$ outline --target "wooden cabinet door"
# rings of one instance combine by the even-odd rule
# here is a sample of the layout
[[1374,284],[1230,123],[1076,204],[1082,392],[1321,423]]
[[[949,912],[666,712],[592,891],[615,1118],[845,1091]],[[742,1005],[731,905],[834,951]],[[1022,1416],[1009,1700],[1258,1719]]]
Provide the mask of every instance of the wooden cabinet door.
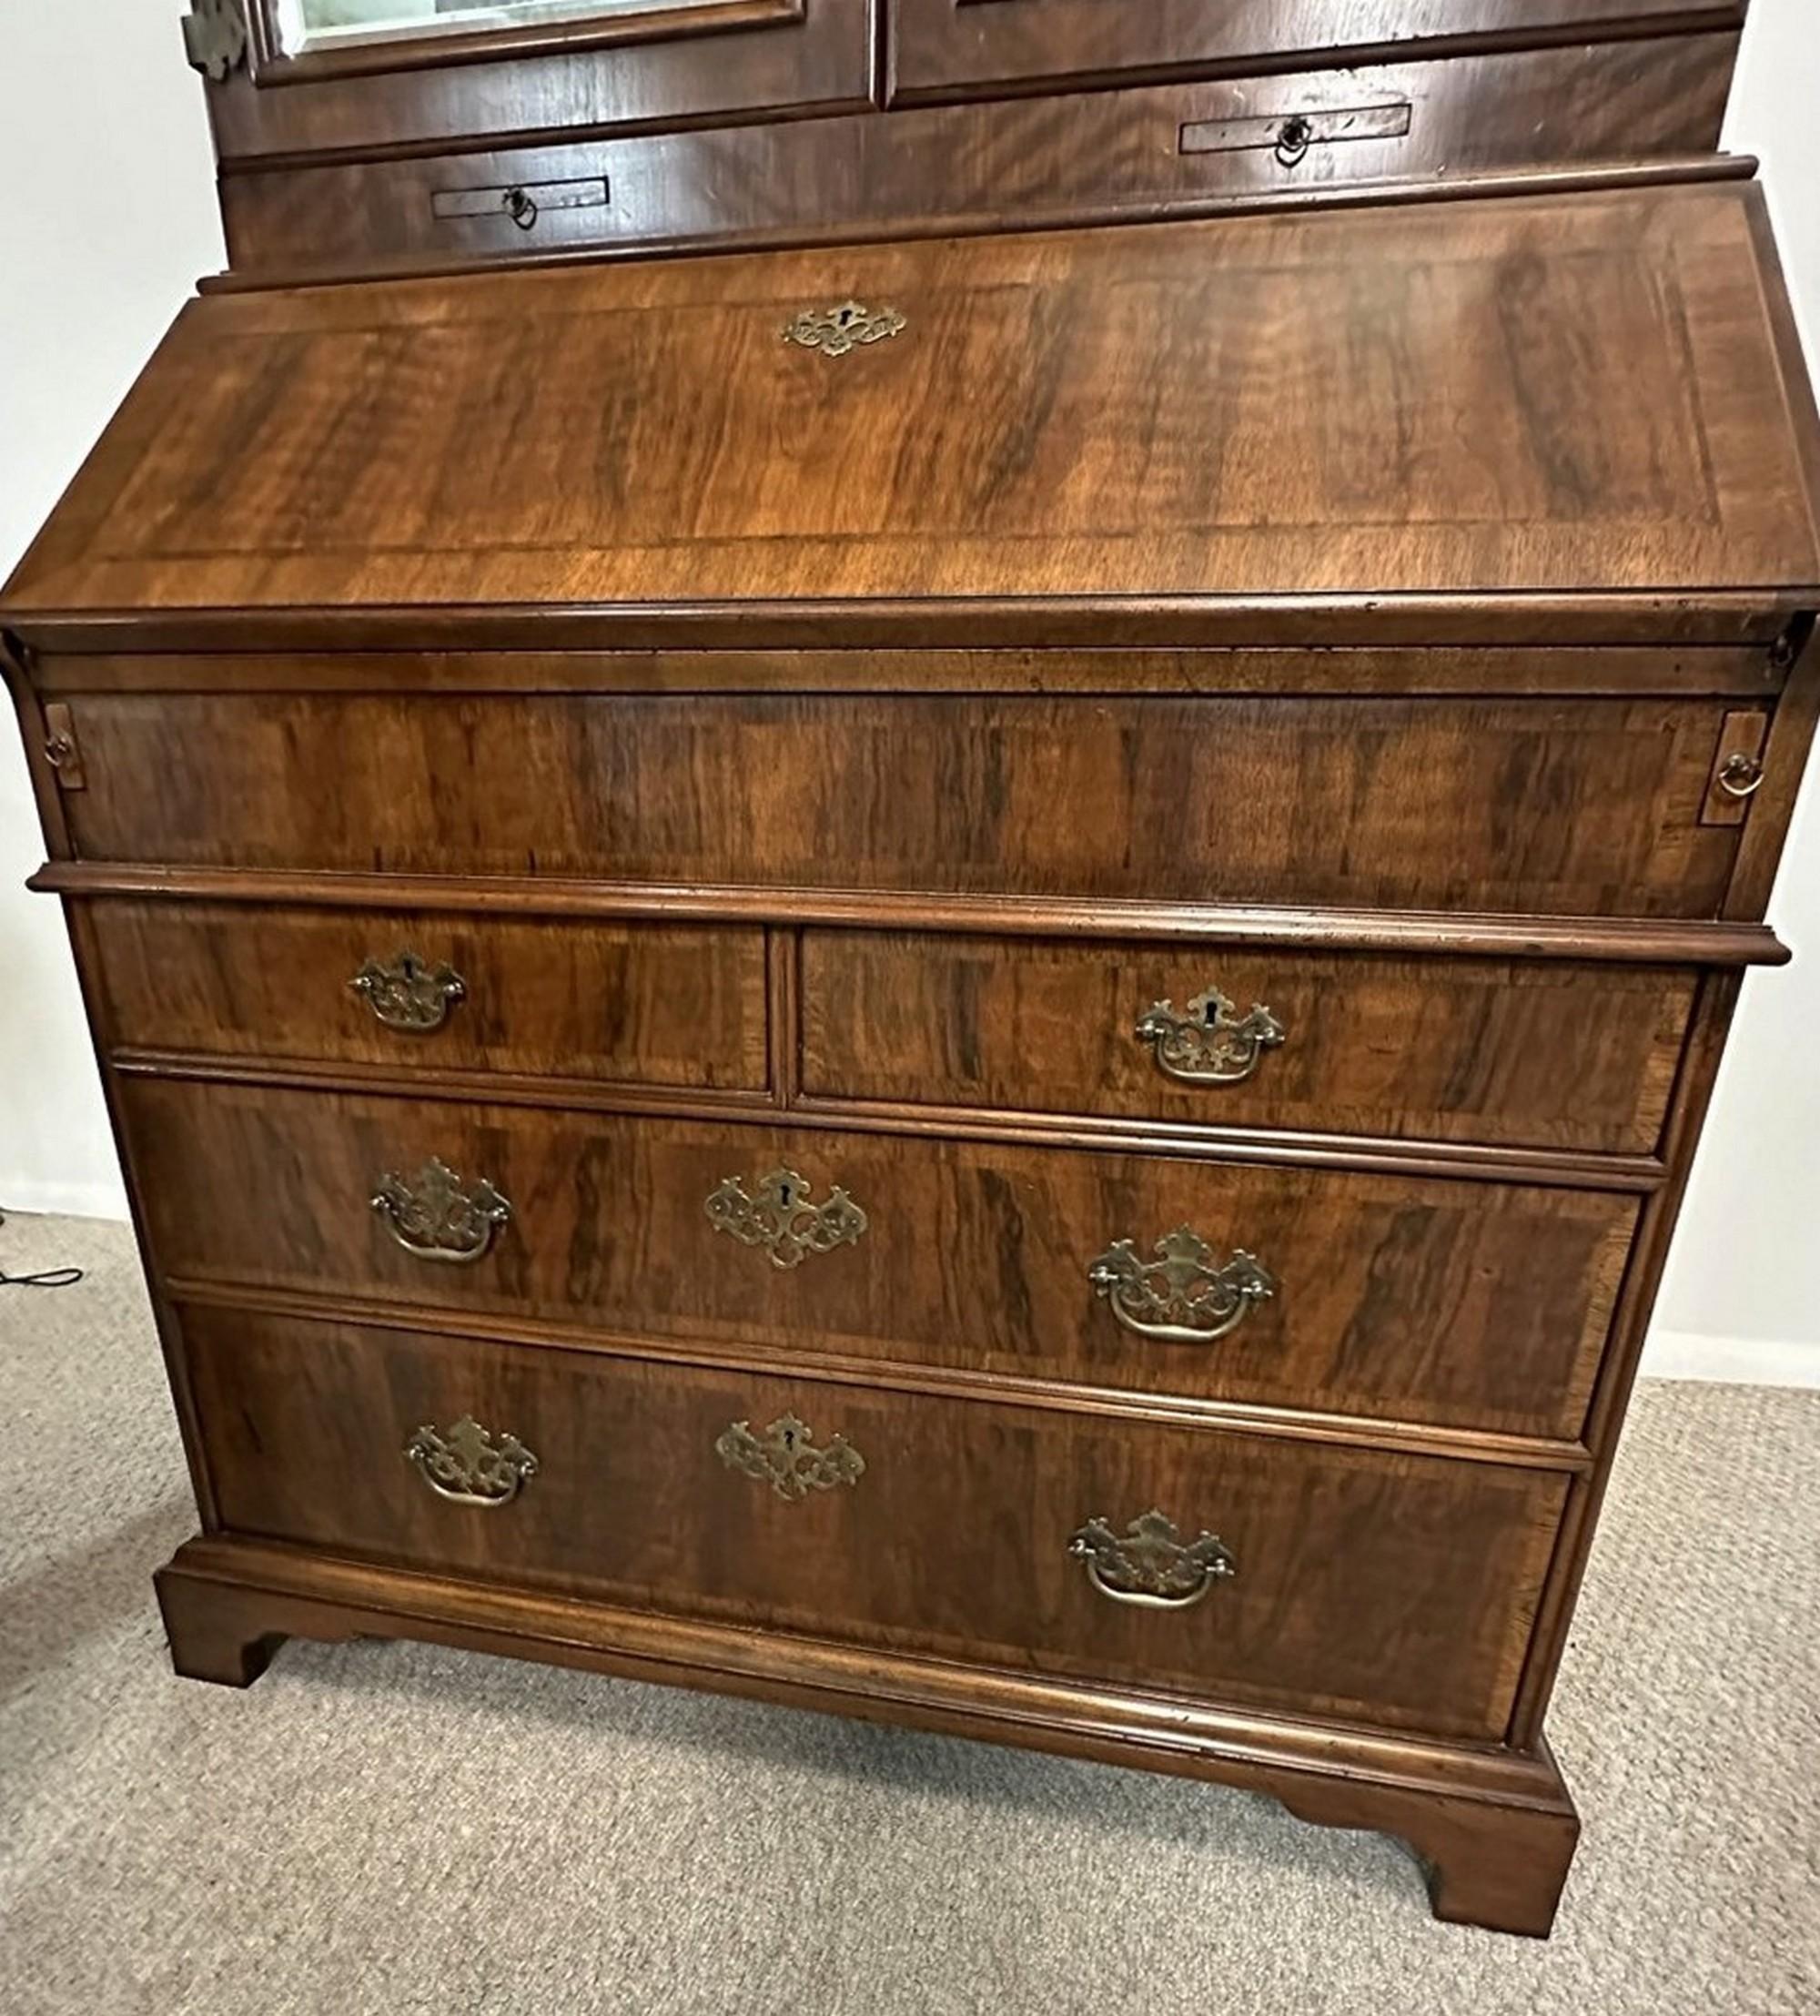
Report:
[[[224,163],[331,151],[353,153],[570,130],[705,125],[737,118],[859,108],[871,102],[871,0],[652,0],[649,6],[521,0],[521,9],[489,9],[500,25],[487,25],[460,0],[324,0],[302,18],[345,25],[301,33],[280,0],[247,0],[247,34],[225,43],[193,34],[191,59],[207,70],[216,147]],[[422,29],[396,24],[421,12]]]
[[1500,46],[1710,28],[1741,23],[1744,6],[1694,0],[893,0],[890,92],[899,101],[991,96],[1104,81],[1306,67],[1408,57],[1483,42]]

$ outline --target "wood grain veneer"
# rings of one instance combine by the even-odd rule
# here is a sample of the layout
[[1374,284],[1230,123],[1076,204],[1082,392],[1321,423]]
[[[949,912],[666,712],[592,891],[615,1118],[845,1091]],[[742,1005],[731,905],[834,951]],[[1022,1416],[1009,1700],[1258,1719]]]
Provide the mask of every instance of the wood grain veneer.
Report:
[[[1693,975],[1653,969],[1455,960],[1438,965],[1347,955],[1238,952],[1217,957],[1195,947],[933,938],[923,935],[806,932],[803,939],[804,1090],[813,1097],[1127,1116],[1202,1125],[1338,1128],[1345,1131],[1647,1154],[1656,1146],[1695,989]],[[1216,985],[1243,1016],[1254,1003],[1269,1008],[1283,1035],[1239,1083],[1188,1085],[1168,1077],[1136,1027],[1154,1003],[1168,998],[1178,1012]]]
[[[1152,698],[1092,705],[1067,698],[537,696],[512,703],[359,696],[103,695],[69,703],[91,788],[68,801],[77,854],[106,861],[404,874],[555,875],[684,884],[699,882],[1552,913],[1712,917],[1718,911],[1742,829],[1700,823],[1727,709],[1709,701],[1486,702],[1473,707],[1400,699]],[[413,775],[439,778],[436,793],[399,789]]]
[[[423,1099],[136,1079],[122,1094],[158,1250],[171,1272],[187,1280],[433,1302],[470,1319],[534,1317],[602,1330],[1052,1378],[1133,1392],[1185,1394],[1572,1438],[1579,1432],[1637,1207],[1621,1194],[1108,1156],[888,1135],[815,1135],[735,1124],[518,1109]],[[1142,1251],[1186,1221],[1220,1251],[1250,1250],[1279,1279],[1281,1292],[1217,1344],[1163,1344],[1133,1336],[1094,1292],[1087,1270],[1116,1239],[1132,1238]],[[427,1263],[399,1249],[368,1205],[384,1174],[413,1175],[432,1154],[470,1180],[486,1177],[512,1202],[515,1216],[485,1261],[458,1268]],[[782,1271],[709,1223],[705,1201],[728,1175],[756,1182],[780,1165],[800,1171],[823,1199],[838,1184],[871,1219],[860,1241]]]
[[[185,1318],[227,1527],[389,1561],[652,1606],[758,1627],[794,1629],[1058,1676],[1205,1690],[1266,1707],[1292,1703],[1380,1725],[1484,1738],[1502,1733],[1563,1497],[1564,1482],[1532,1472],[1182,1430],[1123,1428],[1040,1410],[950,1404],[844,1387],[533,1352],[432,1337],[192,1312]],[[1240,1564],[1239,1575],[1191,1610],[1138,1612],[1095,1594],[1066,1544],[1086,1519],[1111,1510],[1119,1527],[1154,1504],[1170,1505],[1190,1533],[1214,1526]],[[519,1436],[541,1465],[516,1500],[483,1514],[438,1499],[402,1454],[415,1428],[465,1414]],[[853,1444],[866,1464],[859,1482],[791,1503],[715,1457],[714,1441],[736,1419],[763,1425],[788,1413]],[[308,1463],[272,1463],[272,1447],[308,1450]]]
[[[1442,1915],[1545,1932],[1578,1830],[1542,1723],[1743,967],[1788,956],[1762,919],[1820,703],[1820,437],[1755,189],[1651,158],[1359,208],[208,296],[187,311],[0,601],[0,645],[52,858],[35,883],[66,899],[204,1529],[158,1577],[178,1670],[245,1685],[286,1633],[407,1635],[815,1705],[1255,1786],[1327,1824],[1384,1827],[1426,1856]],[[1380,6],[1263,11],[1171,0],[1166,48],[1128,11],[1031,0],[955,17],[920,0],[874,24],[943,93],[1207,89],[1199,67],[1479,62],[1633,40],[1638,107],[1662,105],[1661,45],[1731,42],[1735,8],[1436,2],[1393,50]],[[488,62],[217,91],[217,136],[282,179],[291,145],[367,196],[502,127],[464,119]],[[1186,1224],[1269,1267],[1275,1287],[1217,1342],[1136,1335],[1095,1292],[1094,1260]],[[1157,1510],[1223,1536],[1240,1571],[1191,1611],[1134,1610],[1095,1595],[1066,1545],[1081,1520]],[[1131,1018],[1209,984],[1272,1003],[1287,1036],[1244,1085],[1208,1095],[1156,1080]],[[864,1208],[864,1230],[789,1270],[716,1228],[707,1197],[783,1166]],[[401,1250],[370,1204],[435,1158],[510,1199],[487,1251],[460,1267]],[[865,1474],[793,1505],[714,1455],[724,1426],[791,1409],[864,1452]],[[402,1442],[470,1412],[531,1442],[541,1468],[511,1504],[483,1511],[430,1493]],[[361,1020],[349,964],[404,940],[469,983],[435,1037],[399,1038]],[[717,106],[845,117],[809,34],[774,25],[767,83],[727,38]],[[609,106],[573,49],[549,59],[581,95],[531,115],[688,123],[699,111],[660,35]],[[903,313],[903,331],[837,360],[784,345],[784,318],[854,294]],[[473,1229],[433,1220],[412,1235],[446,1251]]]

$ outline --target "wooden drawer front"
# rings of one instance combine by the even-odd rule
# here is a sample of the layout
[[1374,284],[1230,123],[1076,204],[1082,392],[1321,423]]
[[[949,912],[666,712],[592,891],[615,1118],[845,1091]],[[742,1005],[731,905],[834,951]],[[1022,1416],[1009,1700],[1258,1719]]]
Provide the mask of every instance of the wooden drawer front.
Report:
[[[411,912],[104,899],[91,912],[115,1046],[235,1057],[471,1070],[698,1089],[763,1089],[768,1078],[763,931],[572,923]],[[407,952],[420,967],[417,986],[401,985]],[[365,972],[365,991],[349,984]]]
[[803,1090],[818,1098],[1057,1112],[1592,1150],[1647,1152],[1656,1145],[1692,1003],[1693,977],[1657,968],[1476,959],[1408,960],[1356,955],[923,937],[906,934],[809,932],[803,940]]
[[[483,1317],[567,1322],[634,1334],[1077,1382],[1141,1393],[1203,1396],[1550,1435],[1577,1435],[1634,1220],[1634,1200],[1605,1193],[1115,1156],[873,1134],[832,1133],[140,1080],[125,1087],[128,1127],[159,1262],[177,1277],[431,1304]],[[1185,1224],[1205,1237],[1222,1263],[1236,1248],[1253,1253],[1277,1283],[1217,1340],[1162,1341],[1127,1327],[1088,1271],[1121,1239],[1149,1261],[1156,1242]],[[369,1202],[389,1174],[411,1185],[433,1155],[473,1190],[486,1179],[513,1212],[473,1264],[445,1265],[402,1250]],[[707,1201],[731,1176],[750,1197],[778,1169],[798,1171],[819,1203],[840,1186],[868,1221],[859,1236],[785,1266],[710,1222]]]
[[[1425,42],[1577,40],[1621,24],[1629,32],[1712,26],[1716,16],[1742,21],[1743,0],[1727,8],[1699,0],[1394,0],[1336,5],[1333,0],[1175,0],[1147,6],[1105,6],[1093,0],[1012,0],[1012,4],[981,7],[964,0],[897,0],[890,12],[894,95],[900,100],[973,96],[1061,81],[1109,80],[1132,70],[1150,76],[1198,69],[1292,68],[1296,64],[1362,58],[1374,50],[1406,51]],[[1369,69],[1353,84],[1361,105],[1378,102]]]
[[1699,825],[1724,709],[1714,702],[1364,700],[539,696],[464,699],[189,694],[86,696],[71,703],[88,786],[66,799],[78,851],[87,858],[335,870],[593,876],[660,882],[1045,893],[1581,914],[1714,915],[1726,885],[1739,829]]
[[[1555,1474],[1199,1431],[1113,1423],[1082,1415],[367,1329],[191,1310],[183,1321],[212,1474],[228,1527],[390,1560],[583,1592],[686,1613],[1084,1677],[1132,1682],[1472,1737],[1501,1734],[1565,1491]],[[1175,1521],[1188,1543],[1210,1530],[1238,1568],[1181,1610],[1132,1606],[1097,1594],[1067,1543],[1093,1517],[1123,1528],[1154,1508]],[[510,1502],[479,1505],[444,1500],[404,1452],[421,1425],[447,1435],[465,1417],[518,1442],[537,1464]],[[738,1422],[756,1434],[793,1414],[823,1453],[838,1435],[864,1468],[835,1450],[818,1487],[792,1499],[717,1454],[716,1443]]]

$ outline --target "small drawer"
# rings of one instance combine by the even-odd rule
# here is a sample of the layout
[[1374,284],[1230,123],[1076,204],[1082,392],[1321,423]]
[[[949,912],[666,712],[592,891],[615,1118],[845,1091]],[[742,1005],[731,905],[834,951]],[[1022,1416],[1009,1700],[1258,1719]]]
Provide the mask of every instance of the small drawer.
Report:
[[1636,1218],[1635,1198],[1603,1192],[829,1131],[138,1079],[123,1085],[128,1134],[160,1266],[181,1280],[343,1295],[587,1331],[1084,1386],[1565,1438],[1578,1436]]
[[90,909],[113,1048],[287,1062],[456,1070],[673,1088],[763,1090],[768,1079],[763,933],[754,930],[565,922],[399,909],[256,908],[248,905],[125,898],[97,900]]
[[182,1323],[211,1473],[227,1527],[346,1554],[823,1637],[1483,1739],[1502,1735],[1564,1496],[1565,1479],[1545,1471],[1093,1418],[1087,1415],[420,1334],[189,1309]]
[[1402,959],[1371,956],[815,931],[803,939],[803,1090],[817,1099],[1057,1113],[1590,1151],[1650,1152],[1658,1140],[1694,994],[1693,976],[1663,968],[1468,958]]

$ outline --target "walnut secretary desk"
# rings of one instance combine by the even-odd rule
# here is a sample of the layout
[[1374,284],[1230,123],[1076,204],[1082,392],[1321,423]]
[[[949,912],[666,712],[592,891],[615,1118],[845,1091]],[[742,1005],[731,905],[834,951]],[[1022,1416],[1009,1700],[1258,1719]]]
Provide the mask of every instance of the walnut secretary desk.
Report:
[[5,662],[106,1083],[193,1478],[200,1531],[157,1576],[177,1670],[244,1686],[286,1636],[415,1636],[1253,1787],[1315,1822],[1386,1829],[1415,1849],[1441,1917],[1544,1934],[1579,1829],[1542,1724],[1652,1302],[1743,974],[1787,957],[1763,920],[1820,697],[1820,435],[1752,164],[1714,153],[1744,6],[1670,0],[196,0],[186,46],[205,79],[232,263],[187,305],[0,599]]

